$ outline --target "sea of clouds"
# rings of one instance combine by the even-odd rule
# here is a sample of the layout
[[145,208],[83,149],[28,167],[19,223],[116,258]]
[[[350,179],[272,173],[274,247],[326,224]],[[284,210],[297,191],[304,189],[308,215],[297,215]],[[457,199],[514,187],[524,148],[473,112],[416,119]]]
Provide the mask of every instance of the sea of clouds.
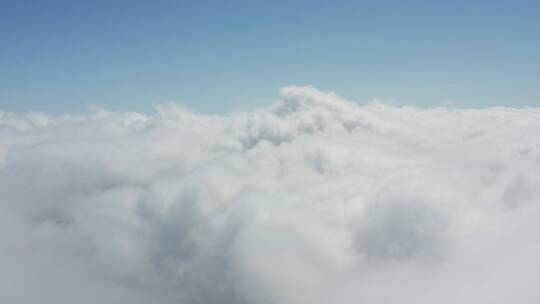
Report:
[[308,86],[282,88],[280,100],[271,106],[247,112],[218,115],[197,114],[177,105],[160,106],[154,115],[98,110],[82,115],[51,116],[0,112],[0,303],[123,303],[324,304],[343,303],[540,303],[540,108],[424,109],[391,106],[374,102],[362,106]]

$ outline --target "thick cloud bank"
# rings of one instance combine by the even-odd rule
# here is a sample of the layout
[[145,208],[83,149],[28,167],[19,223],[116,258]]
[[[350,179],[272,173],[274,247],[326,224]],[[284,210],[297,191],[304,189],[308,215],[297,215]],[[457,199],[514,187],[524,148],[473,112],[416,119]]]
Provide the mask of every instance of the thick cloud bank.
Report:
[[249,112],[224,115],[199,115],[177,106],[161,106],[154,115],[98,111],[86,115],[57,117],[0,113],[0,303],[261,303],[270,304],[317,303],[539,303],[540,295],[540,109],[489,108],[480,110],[420,109],[377,104],[359,105],[309,87],[290,87],[282,90],[280,101],[270,107]]

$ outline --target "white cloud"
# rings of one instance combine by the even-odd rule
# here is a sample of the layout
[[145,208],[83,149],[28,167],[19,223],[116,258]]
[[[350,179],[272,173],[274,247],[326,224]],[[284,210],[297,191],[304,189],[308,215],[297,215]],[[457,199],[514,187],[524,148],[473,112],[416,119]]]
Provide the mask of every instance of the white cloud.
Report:
[[55,117],[0,112],[0,295],[1,303],[419,303],[534,303],[539,301],[540,243],[538,236],[540,209],[540,108],[492,108],[479,110],[421,109],[377,104],[359,105],[310,87],[284,87],[280,101],[270,107],[249,112],[223,115],[200,115],[175,105],[159,106],[155,115],[100,110],[86,115]]

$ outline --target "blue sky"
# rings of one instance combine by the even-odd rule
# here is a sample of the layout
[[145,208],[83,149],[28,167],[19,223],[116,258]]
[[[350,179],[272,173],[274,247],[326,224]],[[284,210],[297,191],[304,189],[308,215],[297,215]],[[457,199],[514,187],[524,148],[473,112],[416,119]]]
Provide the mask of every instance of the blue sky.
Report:
[[312,85],[323,90],[332,90],[349,99],[364,102],[375,98],[396,104],[467,107],[506,106],[540,106],[540,1],[248,1],[10,1],[0,0],[0,111],[42,111],[56,113],[84,111],[90,105],[96,104],[115,110],[151,111],[154,104],[172,101],[180,102],[198,111],[219,112],[263,106],[276,99],[278,88],[288,85]]

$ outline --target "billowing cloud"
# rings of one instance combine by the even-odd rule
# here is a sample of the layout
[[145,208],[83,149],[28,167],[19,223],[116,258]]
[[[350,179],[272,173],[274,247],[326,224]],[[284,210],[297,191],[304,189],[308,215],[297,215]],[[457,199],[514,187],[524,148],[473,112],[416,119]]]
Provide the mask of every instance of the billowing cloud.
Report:
[[219,115],[200,115],[175,105],[160,106],[154,115],[98,110],[85,115],[54,117],[38,114],[0,113],[0,303],[291,303],[537,303],[540,299],[540,108],[430,109],[391,106],[375,103],[360,105],[310,87],[290,87],[282,89],[280,101],[269,107],[248,112]]

